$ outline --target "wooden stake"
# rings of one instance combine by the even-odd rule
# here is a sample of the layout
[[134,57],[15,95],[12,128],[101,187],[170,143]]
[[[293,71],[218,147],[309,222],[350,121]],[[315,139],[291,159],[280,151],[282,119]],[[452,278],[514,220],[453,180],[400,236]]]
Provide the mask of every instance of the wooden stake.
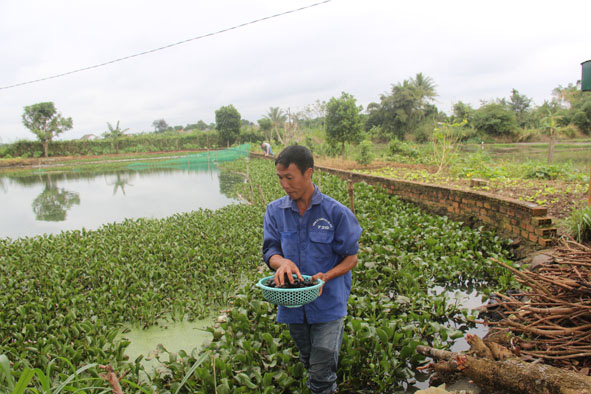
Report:
[[247,180],[249,185],[250,193],[250,200],[253,204],[254,202],[254,194],[252,184],[249,173],[249,159],[247,156],[246,170],[247,168]]
[[259,191],[264,205],[267,206],[266,201],[262,188],[260,184],[257,184],[258,188]]
[[348,185],[348,191],[350,199],[350,208],[353,213],[355,213],[354,200],[354,191],[353,184],[352,180],[349,180]]
[[215,355],[212,353],[210,353],[210,356],[212,365],[214,381],[214,393],[216,394],[218,393],[217,388],[217,384],[215,362]]

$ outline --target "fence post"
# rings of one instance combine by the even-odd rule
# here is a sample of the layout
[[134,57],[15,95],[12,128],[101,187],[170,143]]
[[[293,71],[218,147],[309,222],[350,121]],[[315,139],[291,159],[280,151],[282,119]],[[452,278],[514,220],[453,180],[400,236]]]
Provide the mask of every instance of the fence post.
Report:
[[348,185],[348,192],[350,199],[350,207],[351,211],[355,214],[354,200],[354,194],[353,181],[350,179],[349,178]]

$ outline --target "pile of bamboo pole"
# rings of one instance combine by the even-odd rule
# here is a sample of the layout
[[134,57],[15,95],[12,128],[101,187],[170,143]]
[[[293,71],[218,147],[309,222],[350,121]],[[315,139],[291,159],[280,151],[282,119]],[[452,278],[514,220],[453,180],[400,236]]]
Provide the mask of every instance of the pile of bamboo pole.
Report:
[[531,361],[540,360],[547,364],[578,371],[588,376],[591,366],[591,248],[567,239],[561,239],[553,254],[556,262],[540,266],[533,272],[528,270],[520,271],[509,266],[498,260],[493,260],[511,271],[519,282],[531,290],[518,295],[509,296],[496,293],[501,300],[499,304],[504,318],[497,322],[487,322],[492,326],[491,333],[499,331],[508,331],[514,334],[510,346],[511,350],[522,359]]

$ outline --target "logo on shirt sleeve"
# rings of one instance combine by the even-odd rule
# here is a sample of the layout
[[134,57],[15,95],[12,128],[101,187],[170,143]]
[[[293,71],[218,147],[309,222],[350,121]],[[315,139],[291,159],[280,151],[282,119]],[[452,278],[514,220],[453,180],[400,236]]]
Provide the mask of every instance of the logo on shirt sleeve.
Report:
[[330,230],[334,227],[333,226],[331,222],[325,218],[318,218],[313,222],[312,227],[317,229],[320,230]]

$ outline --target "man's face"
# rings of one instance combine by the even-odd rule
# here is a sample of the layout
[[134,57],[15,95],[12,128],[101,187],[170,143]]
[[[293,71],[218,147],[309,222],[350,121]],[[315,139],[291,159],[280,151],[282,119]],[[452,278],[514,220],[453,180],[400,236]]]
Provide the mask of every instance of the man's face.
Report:
[[276,164],[276,172],[280,183],[285,192],[294,200],[299,200],[305,193],[311,185],[311,178],[313,171],[311,167],[302,174],[296,164],[292,163],[287,168],[281,164]]

